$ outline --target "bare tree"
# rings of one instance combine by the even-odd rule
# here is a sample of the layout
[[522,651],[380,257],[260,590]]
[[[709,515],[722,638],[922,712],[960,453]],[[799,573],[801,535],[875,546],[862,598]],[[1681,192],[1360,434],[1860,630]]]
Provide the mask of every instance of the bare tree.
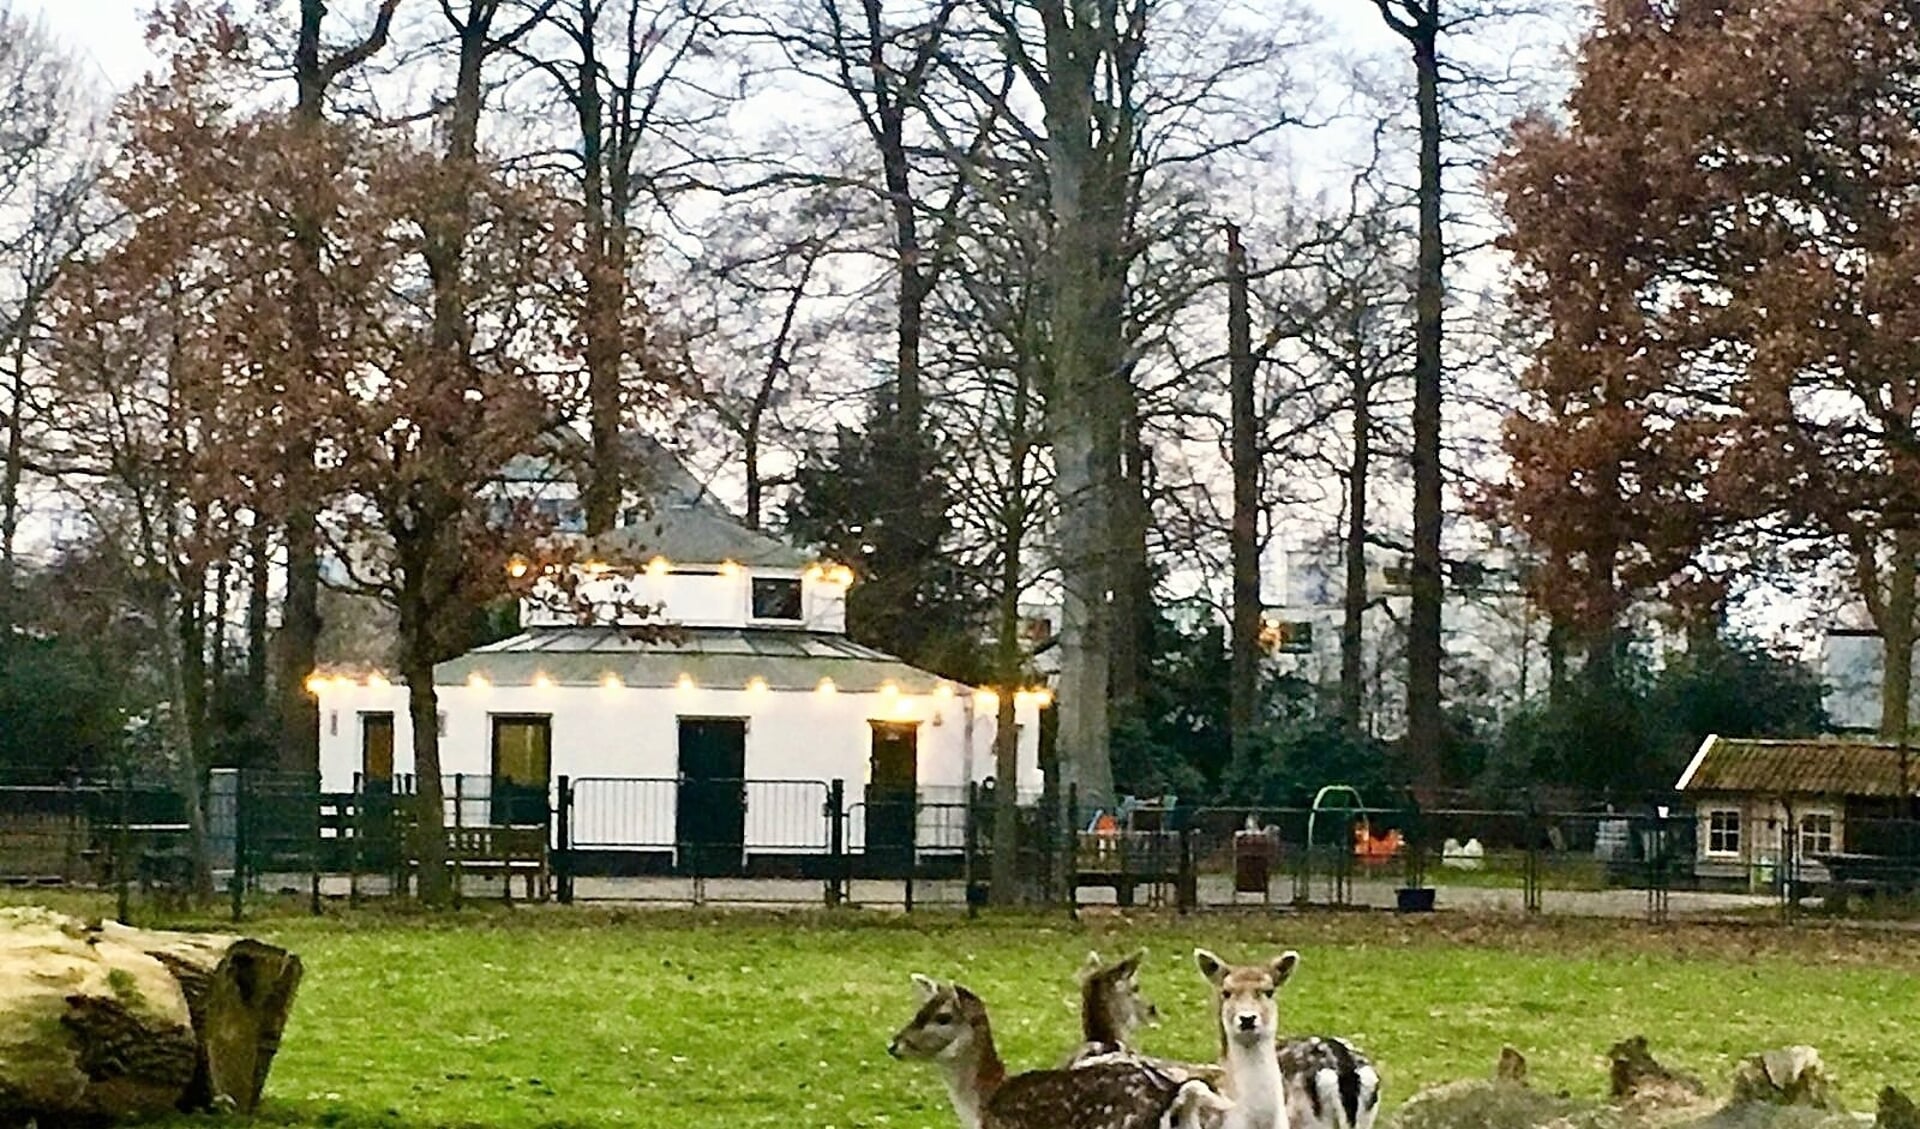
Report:
[[65,269],[106,214],[95,193],[104,157],[98,108],[88,103],[91,92],[71,59],[61,53],[44,28],[0,5],[0,397],[0,428],[4,428],[4,464],[0,466],[0,629],[12,622],[23,486],[31,470],[48,470],[34,444],[56,406],[44,359],[47,300]]

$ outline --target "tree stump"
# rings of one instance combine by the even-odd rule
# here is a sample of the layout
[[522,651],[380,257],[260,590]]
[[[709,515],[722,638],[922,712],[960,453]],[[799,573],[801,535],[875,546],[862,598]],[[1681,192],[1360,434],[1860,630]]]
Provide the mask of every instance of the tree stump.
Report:
[[1817,1050],[1809,1046],[1800,1045],[1771,1050],[1750,1056],[1738,1065],[1732,1079],[1733,1102],[1753,1102],[1839,1111],[1844,1109],[1825,1074],[1824,1066]]
[[1636,1036],[1616,1043],[1609,1051],[1611,1097],[1618,1103],[1636,1105],[1684,1106],[1698,1102],[1706,1095],[1705,1087],[1697,1078],[1671,1070],[1651,1056],[1645,1036]]
[[1874,1125],[1876,1129],[1920,1129],[1920,1110],[1916,1109],[1915,1103],[1895,1087],[1887,1086],[1880,1092]]
[[302,973],[298,958],[274,946],[239,937],[140,930],[113,923],[92,924],[41,908],[0,909],[0,1125],[35,1118],[61,1123],[141,1118],[171,1111],[216,1108],[251,1114],[257,1105]]

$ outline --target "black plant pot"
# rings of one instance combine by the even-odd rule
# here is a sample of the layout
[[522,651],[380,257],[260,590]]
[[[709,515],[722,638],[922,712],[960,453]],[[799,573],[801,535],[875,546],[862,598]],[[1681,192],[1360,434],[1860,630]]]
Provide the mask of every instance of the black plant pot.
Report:
[[1402,887],[1396,889],[1397,910],[1404,913],[1429,913],[1435,910],[1435,890],[1430,887]]

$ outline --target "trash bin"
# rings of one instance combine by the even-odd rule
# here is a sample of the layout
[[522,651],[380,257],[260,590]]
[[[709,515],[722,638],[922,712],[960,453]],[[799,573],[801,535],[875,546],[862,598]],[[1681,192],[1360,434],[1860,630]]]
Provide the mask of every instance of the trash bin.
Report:
[[1275,854],[1274,838],[1265,831],[1242,830],[1234,834],[1234,889],[1236,894],[1256,893],[1264,895],[1269,892],[1270,875]]

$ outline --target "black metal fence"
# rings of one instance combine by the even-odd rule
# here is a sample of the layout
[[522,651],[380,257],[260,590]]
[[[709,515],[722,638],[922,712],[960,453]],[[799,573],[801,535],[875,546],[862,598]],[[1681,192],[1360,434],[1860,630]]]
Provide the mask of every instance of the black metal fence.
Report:
[[1749,829],[1748,851],[1728,859],[1703,848],[1701,815],[1670,798],[1615,809],[1548,809],[1531,804],[1379,807],[1137,806],[1112,814],[1083,810],[1073,794],[1026,797],[1004,810],[989,790],[906,793],[825,780],[561,777],[543,794],[472,774],[443,777],[438,819],[423,819],[419,780],[405,776],[324,792],[315,778],[218,769],[203,781],[198,809],[167,781],[128,777],[0,782],[0,882],[17,887],[113,890],[122,914],[216,891],[239,917],[251,902],[294,900],[318,913],[326,903],[408,895],[418,890],[423,855],[443,857],[456,899],[521,897],[569,902],[789,903],[983,906],[993,901],[1074,906],[1105,903],[1197,911],[1238,907],[1314,906],[1525,911],[1624,916],[1731,914],[1790,917],[1805,911],[1907,906],[1920,891],[1920,820],[1856,818],[1805,836],[1793,818]]

